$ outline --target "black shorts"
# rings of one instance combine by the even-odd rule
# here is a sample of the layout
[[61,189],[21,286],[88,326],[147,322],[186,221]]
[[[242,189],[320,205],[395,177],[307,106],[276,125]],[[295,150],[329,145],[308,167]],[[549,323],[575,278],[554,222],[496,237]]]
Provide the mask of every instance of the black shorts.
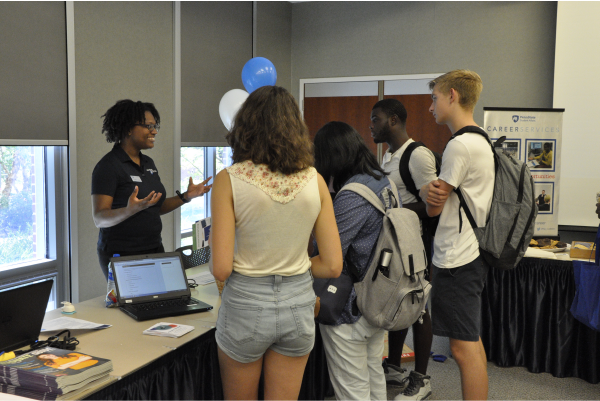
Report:
[[440,336],[466,341],[478,341],[480,337],[481,315],[481,295],[487,276],[489,267],[480,257],[463,266],[449,269],[433,266],[432,294],[431,299],[431,310],[433,330],[433,334]]

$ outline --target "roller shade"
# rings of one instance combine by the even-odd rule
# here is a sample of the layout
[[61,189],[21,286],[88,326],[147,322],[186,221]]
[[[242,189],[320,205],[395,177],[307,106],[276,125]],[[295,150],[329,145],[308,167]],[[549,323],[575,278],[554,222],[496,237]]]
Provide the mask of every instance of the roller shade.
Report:
[[252,57],[252,2],[181,2],[181,143],[197,143],[226,144],[224,136],[227,132],[219,116],[218,107],[222,96],[231,89],[244,89],[241,79],[243,65]]
[[65,2],[4,2],[0,3],[0,55],[3,59],[0,63],[0,140],[68,141],[67,69],[66,25]]

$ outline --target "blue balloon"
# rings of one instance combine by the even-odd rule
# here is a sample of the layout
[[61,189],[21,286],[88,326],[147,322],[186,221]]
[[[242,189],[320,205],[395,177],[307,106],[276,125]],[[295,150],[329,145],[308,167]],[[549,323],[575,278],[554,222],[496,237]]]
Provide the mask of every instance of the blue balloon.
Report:
[[249,60],[244,66],[242,70],[242,82],[247,92],[250,93],[263,86],[270,86],[275,85],[277,78],[276,70],[272,62],[265,58],[261,57],[256,57]]

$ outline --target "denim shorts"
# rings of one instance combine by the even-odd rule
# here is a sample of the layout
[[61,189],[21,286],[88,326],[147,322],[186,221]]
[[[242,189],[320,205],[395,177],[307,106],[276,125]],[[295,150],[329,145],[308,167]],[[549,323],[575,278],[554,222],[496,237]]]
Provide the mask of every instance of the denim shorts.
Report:
[[481,317],[481,296],[488,272],[489,267],[479,256],[473,261],[457,268],[439,268],[434,265],[433,270],[431,309],[433,334],[465,341],[478,341],[480,337]]
[[223,290],[216,328],[216,340],[220,349],[231,358],[243,364],[259,360],[268,349],[286,356],[297,357],[309,354],[314,345],[315,335],[314,309],[316,297],[312,287],[312,275],[308,272],[294,276],[280,276],[250,277],[234,272],[227,280]]

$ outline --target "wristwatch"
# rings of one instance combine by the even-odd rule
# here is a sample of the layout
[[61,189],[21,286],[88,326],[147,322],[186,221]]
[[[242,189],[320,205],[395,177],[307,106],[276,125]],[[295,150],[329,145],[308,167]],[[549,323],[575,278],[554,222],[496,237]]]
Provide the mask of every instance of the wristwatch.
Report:
[[176,190],[176,193],[181,200],[185,203],[189,203],[190,201],[191,200],[186,200],[183,194],[178,190]]

